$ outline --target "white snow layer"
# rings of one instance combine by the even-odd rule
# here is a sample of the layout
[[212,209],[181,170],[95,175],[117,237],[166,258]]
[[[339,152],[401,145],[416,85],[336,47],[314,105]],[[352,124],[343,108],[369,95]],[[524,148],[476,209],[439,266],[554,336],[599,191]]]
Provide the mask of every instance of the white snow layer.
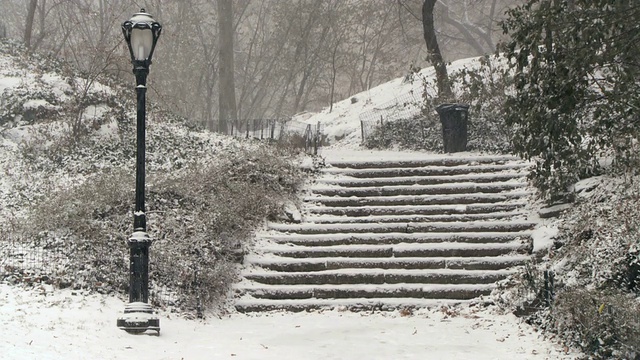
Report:
[[[159,314],[161,331],[160,336],[132,335],[116,328],[116,320],[124,311],[125,302],[113,296],[87,295],[67,290],[55,290],[43,284],[29,290],[0,283],[0,358],[5,359],[244,359],[524,359],[570,359],[576,356],[546,339],[512,315],[500,315],[492,308],[466,307],[458,310],[435,308],[406,313],[401,311],[376,313],[354,313],[337,310],[321,312],[236,314],[221,318],[211,318],[206,321],[186,320],[164,311]],[[324,130],[334,139],[345,137],[342,141],[321,152],[325,158],[335,160],[423,159],[427,158],[472,157],[479,154],[463,153],[448,155],[387,151],[359,151],[359,113],[391,99],[398,94],[411,90],[411,85],[397,79],[358,95],[361,101],[352,105],[348,99],[335,104],[333,112],[325,111],[303,119],[311,123],[321,122]],[[8,58],[0,58],[0,91],[26,83],[35,75],[25,73],[9,74],[12,64]],[[25,138],[18,128],[2,140],[0,164],[6,175],[11,168],[16,144]],[[41,77],[61,102],[72,87],[57,74],[45,74]],[[0,199],[5,205],[10,203],[9,186],[0,177]],[[103,115],[103,107],[89,108],[83,115],[87,121]],[[108,88],[98,84],[90,90],[110,93]],[[112,124],[106,124],[100,131],[106,134],[113,133]],[[465,66],[463,61],[454,63],[454,67]],[[470,65],[477,60],[466,60]],[[17,172],[11,179],[21,176]]]
[[415,312],[361,313],[343,312],[339,310],[321,312],[277,313],[246,315],[239,314],[200,321],[182,319],[167,313],[160,313],[160,337],[148,334],[132,335],[116,328],[116,319],[121,315],[126,303],[113,297],[100,295],[85,295],[68,291],[53,291],[48,287],[40,287],[28,291],[0,284],[0,357],[7,360],[24,359],[124,359],[128,358],[161,360],[166,359],[278,359],[334,359],[339,360],[364,359],[572,359],[577,356],[564,348],[544,339],[530,327],[511,315],[499,315],[490,308],[468,308],[461,310],[446,308],[423,309]]

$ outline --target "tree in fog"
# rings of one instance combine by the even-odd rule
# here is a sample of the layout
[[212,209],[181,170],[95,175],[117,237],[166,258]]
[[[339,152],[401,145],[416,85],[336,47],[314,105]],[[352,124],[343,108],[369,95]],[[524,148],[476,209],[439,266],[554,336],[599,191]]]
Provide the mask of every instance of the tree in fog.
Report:
[[234,35],[233,22],[233,0],[217,0],[218,8],[219,44],[219,54],[220,62],[218,71],[220,80],[219,101],[219,131],[223,133],[228,133],[228,123],[235,125],[236,115],[237,117],[236,107],[234,70],[234,50],[233,39]]
[[[426,66],[427,51],[423,32],[421,7],[425,0],[185,0],[175,1],[147,0],[143,5],[164,27],[149,84],[149,100],[160,102],[166,108],[215,130],[225,131],[223,123],[237,119],[287,117],[302,111],[316,111],[335,102],[405,74],[411,65]],[[84,72],[96,75],[109,74],[129,80],[131,68],[119,25],[140,9],[128,0],[0,0],[0,7],[3,11],[2,24],[8,37],[24,41],[30,50],[62,57]],[[433,23],[444,61],[491,52],[500,34],[493,29],[507,0],[461,0],[457,1],[437,1],[433,10]]]
[[451,100],[453,94],[449,80],[446,65],[444,61],[438,44],[434,22],[434,17],[433,13],[436,1],[437,0],[424,0],[422,7],[422,20],[424,37],[428,52],[428,60],[432,63],[435,70],[438,93],[438,97],[444,101]]

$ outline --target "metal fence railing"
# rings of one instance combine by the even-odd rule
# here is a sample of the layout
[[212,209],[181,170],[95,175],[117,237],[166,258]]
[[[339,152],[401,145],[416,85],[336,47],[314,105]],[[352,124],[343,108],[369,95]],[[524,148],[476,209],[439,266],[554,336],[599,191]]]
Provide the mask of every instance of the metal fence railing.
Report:
[[[322,136],[322,126],[318,123],[314,125],[286,118],[278,118],[276,119],[239,119],[235,121],[230,121],[226,123],[227,133],[236,137],[264,140],[271,140],[298,148],[304,148],[307,153],[313,154],[317,154]],[[206,129],[213,131],[218,131],[219,127],[218,119],[203,124]]]
[[359,118],[361,125],[361,135],[363,143],[373,132],[382,127],[384,123],[401,119],[410,119],[421,115],[421,109],[422,99],[421,94],[411,91],[397,96],[392,100],[382,104],[375,108],[359,114]]
[[[58,281],[69,271],[67,267],[71,262],[70,256],[62,247],[48,246],[44,244],[14,241],[0,241],[0,282],[33,284],[54,282],[59,286],[64,287],[63,282]],[[203,284],[198,282],[197,271],[193,271],[193,281],[183,285],[179,289],[156,284],[152,279],[149,283],[149,300],[155,306],[177,306],[186,307],[182,303],[186,297],[178,291],[194,294],[203,291]],[[194,310],[200,318],[203,308],[202,303],[195,294],[193,304],[186,304],[187,310]],[[123,274],[127,271],[123,268]]]
[[45,245],[30,243],[23,243],[15,241],[2,241],[0,244],[0,280],[13,277],[33,277],[34,281],[41,277],[50,275],[62,270],[64,266],[69,260],[68,256],[62,249],[55,247],[48,247]]

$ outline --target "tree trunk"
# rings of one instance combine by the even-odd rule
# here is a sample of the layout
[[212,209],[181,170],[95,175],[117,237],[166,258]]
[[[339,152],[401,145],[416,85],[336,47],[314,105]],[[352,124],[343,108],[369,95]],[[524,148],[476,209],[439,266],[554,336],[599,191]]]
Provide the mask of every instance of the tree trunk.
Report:
[[453,94],[449,80],[446,67],[437,40],[433,16],[436,0],[425,0],[422,9],[422,20],[424,37],[429,55],[428,56],[430,61],[433,65],[436,73],[436,77],[438,92],[438,96],[441,102],[453,100]]
[[31,41],[33,30],[33,26],[38,0],[30,0],[27,10],[27,17],[25,27],[24,40],[25,46],[29,49],[31,45]]
[[234,66],[233,23],[233,0],[217,0],[218,6],[219,43],[219,56],[220,60],[219,67],[219,132],[224,133],[229,133],[228,122],[235,124],[237,119],[237,115],[235,93]]

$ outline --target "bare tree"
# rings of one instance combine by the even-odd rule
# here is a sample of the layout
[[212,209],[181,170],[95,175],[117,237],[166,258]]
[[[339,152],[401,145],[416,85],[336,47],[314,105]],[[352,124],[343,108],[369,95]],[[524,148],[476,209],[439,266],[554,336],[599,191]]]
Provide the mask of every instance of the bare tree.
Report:
[[234,68],[234,50],[233,39],[234,35],[233,16],[233,4],[232,0],[218,0],[218,22],[220,38],[219,39],[219,54],[220,62],[218,71],[220,80],[219,101],[219,131],[223,133],[228,133],[227,123],[231,121],[235,124],[237,117],[235,91]]
[[24,36],[23,40],[27,48],[31,48],[31,41],[33,30],[34,18],[38,3],[38,0],[31,0],[28,4],[27,10],[27,14],[25,26]]
[[[166,28],[159,45],[161,51],[154,61],[150,97],[160,97],[165,107],[196,122],[210,124],[211,128],[225,131],[224,125],[239,118],[286,117],[305,110],[316,111],[341,99],[405,74],[410,65],[426,66],[425,58],[442,67],[444,60],[435,63],[431,50],[426,49],[422,8],[425,0],[273,0],[265,1],[243,0],[144,0],[144,5]],[[118,26],[137,9],[127,0],[0,0],[0,7],[3,11],[1,33],[27,40],[30,50],[50,53],[64,58],[87,73],[105,72],[128,78],[131,70]],[[436,0],[430,13],[442,58],[451,59],[491,52],[500,35],[496,25],[506,5],[524,0]],[[223,34],[224,20],[230,20],[231,35]]]
[[453,94],[449,80],[446,65],[443,59],[437,40],[434,22],[433,12],[435,6],[436,0],[424,0],[422,11],[422,18],[424,37],[429,54],[429,61],[433,64],[436,74],[436,78],[439,98],[445,101],[452,98]]

